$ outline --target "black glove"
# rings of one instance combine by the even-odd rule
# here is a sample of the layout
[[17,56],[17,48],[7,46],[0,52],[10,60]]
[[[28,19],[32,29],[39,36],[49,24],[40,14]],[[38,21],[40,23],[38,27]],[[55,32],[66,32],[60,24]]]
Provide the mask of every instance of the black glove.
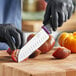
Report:
[[24,44],[24,37],[22,32],[21,31],[10,24],[0,24],[0,42],[5,42],[7,45],[8,43],[8,46],[12,49],[10,50],[20,49]]
[[74,7],[73,4],[72,0],[48,0],[47,7],[46,8],[46,12],[45,12],[43,24],[45,25],[49,23],[51,27],[55,32],[58,26],[59,28],[63,23],[64,22],[71,17],[71,16],[73,12]]

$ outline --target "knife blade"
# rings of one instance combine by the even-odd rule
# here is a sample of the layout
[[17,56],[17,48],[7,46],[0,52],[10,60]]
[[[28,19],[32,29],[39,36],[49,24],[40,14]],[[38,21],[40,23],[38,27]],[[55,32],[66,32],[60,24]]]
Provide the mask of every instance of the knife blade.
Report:
[[51,27],[50,29],[49,25],[45,25],[47,26],[42,26],[41,30],[29,41],[28,41],[26,45],[23,46],[20,50],[18,54],[18,62],[20,62],[26,59],[37,49],[48,40],[49,36],[49,35],[51,32]]

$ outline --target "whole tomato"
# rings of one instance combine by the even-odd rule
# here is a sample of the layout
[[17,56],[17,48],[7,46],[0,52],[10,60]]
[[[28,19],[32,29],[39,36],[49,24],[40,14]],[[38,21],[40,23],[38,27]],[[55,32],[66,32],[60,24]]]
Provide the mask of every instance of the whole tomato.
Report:
[[[58,41],[60,45],[65,47],[69,49],[69,51],[70,49],[72,53],[76,53],[76,32],[72,33],[66,33],[64,37],[65,38],[61,38],[63,37],[63,33],[59,36],[59,40]],[[61,41],[63,42],[60,42]]]
[[71,50],[70,43],[71,45],[71,40],[73,36],[72,35],[74,34],[70,33],[68,34],[69,36],[64,39],[63,42],[63,46]]
[[58,39],[59,44],[62,46],[63,46],[63,42],[65,38],[69,36],[69,34],[65,32],[64,32],[61,34],[60,35]]

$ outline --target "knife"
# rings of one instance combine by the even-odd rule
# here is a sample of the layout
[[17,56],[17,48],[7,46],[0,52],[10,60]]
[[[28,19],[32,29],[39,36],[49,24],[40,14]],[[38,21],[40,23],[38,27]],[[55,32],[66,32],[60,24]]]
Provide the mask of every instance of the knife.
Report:
[[23,46],[18,53],[18,62],[21,62],[28,58],[31,54],[43,44],[49,39],[49,34],[53,33],[52,32],[51,29],[49,25],[45,25],[47,26],[42,26],[41,30],[29,41],[26,43],[27,44]]

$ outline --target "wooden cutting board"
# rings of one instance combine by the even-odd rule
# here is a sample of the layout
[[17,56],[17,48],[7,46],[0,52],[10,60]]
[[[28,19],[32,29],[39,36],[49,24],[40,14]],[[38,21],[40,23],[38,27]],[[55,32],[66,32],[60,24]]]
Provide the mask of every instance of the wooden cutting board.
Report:
[[33,59],[29,59],[26,61],[21,63],[17,63],[12,61],[11,56],[10,56],[5,52],[7,51],[0,51],[0,76],[76,76],[76,54],[72,54],[65,59],[63,59],[57,60],[53,58],[51,54],[53,53],[55,49],[51,50],[49,53],[45,54],[42,54]]

